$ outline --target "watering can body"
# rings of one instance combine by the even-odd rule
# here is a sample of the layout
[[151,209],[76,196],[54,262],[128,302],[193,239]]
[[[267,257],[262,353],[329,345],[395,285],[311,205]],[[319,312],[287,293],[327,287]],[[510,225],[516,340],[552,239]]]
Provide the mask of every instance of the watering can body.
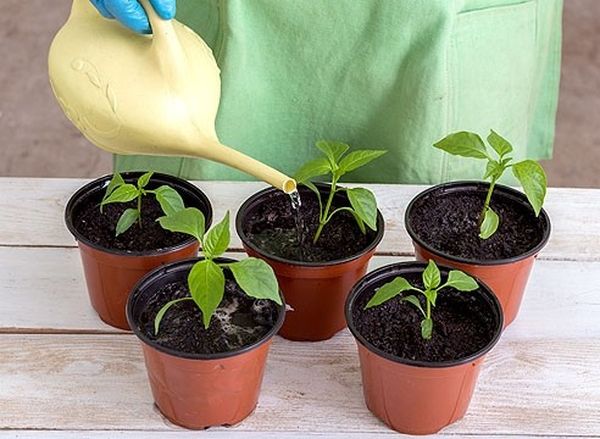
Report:
[[150,18],[153,35],[136,34],[124,28],[115,21],[106,19],[96,12],[88,0],[74,0],[69,19],[53,39],[49,54],[49,72],[51,85],[58,102],[68,118],[94,145],[113,153],[182,156],[201,158],[217,161],[244,171],[288,192],[295,190],[295,182],[277,171],[220,143],[215,130],[215,123],[220,97],[220,72],[211,50],[201,38],[189,28],[175,20],[166,21],[159,18],[146,0],[141,0]]

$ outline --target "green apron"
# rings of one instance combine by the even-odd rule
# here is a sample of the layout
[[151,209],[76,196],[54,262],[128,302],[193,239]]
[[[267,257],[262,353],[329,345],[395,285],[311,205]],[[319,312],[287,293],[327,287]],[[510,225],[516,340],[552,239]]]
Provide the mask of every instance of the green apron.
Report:
[[[433,143],[452,131],[469,130],[486,136],[491,127],[506,137],[515,145],[515,159],[551,157],[559,82],[562,0],[178,0],[178,19],[197,31],[213,49],[222,73],[222,97],[216,126],[221,141],[290,175],[305,161],[318,155],[314,142],[320,139],[339,140],[358,148],[388,149],[388,155],[349,176],[348,181],[390,183],[429,183],[482,176],[485,165],[481,161],[451,157],[432,147]],[[118,156],[115,161],[116,170],[151,169],[194,179],[251,180],[248,175],[207,160],[140,156]]]

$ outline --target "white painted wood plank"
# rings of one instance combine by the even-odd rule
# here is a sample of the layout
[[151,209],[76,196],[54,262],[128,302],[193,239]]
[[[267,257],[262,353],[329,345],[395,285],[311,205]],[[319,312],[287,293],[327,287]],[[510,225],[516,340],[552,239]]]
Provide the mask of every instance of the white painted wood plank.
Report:
[[[76,248],[0,248],[0,301],[3,311],[0,315],[0,332],[100,331],[105,332],[120,332],[105,324],[98,318],[89,303],[78,252]],[[506,333],[506,337],[536,338],[600,337],[600,320],[596,314],[600,303],[600,262],[571,262],[538,260],[533,271],[520,315]],[[370,269],[409,258],[404,257],[376,256],[372,261]],[[228,253],[232,257],[241,257],[244,253]]]
[[[71,194],[87,180],[77,179],[46,179],[0,178],[0,212],[0,245],[57,246],[74,246],[74,241],[63,224],[64,205]],[[541,256],[549,259],[572,260],[600,260],[600,189],[590,189],[550,188],[548,192],[546,207],[552,219],[553,229],[551,240]],[[425,186],[389,185],[366,185],[374,190],[386,221],[386,234],[378,252],[389,254],[412,254],[412,244],[404,229],[403,218],[406,205]],[[250,195],[266,185],[258,182],[241,183],[227,182],[197,182],[198,186],[206,192],[215,209],[215,217],[221,218],[226,210],[230,210],[234,217],[240,204]],[[242,247],[235,233],[232,237],[232,248],[237,249]]]
[[[169,431],[175,429],[158,414],[152,403],[140,349],[133,335],[27,335],[5,334],[0,336],[0,429],[92,429]],[[600,435],[600,374],[596,363],[600,355],[599,339],[581,338],[554,340],[518,340],[505,338],[490,354],[485,365],[468,414],[465,419],[446,429],[445,434],[576,435]],[[364,434],[387,433],[386,427],[370,415],[363,402],[356,348],[347,331],[326,342],[318,343],[295,343],[276,338],[269,360],[261,397],[257,411],[238,427],[215,430],[228,432],[343,433]]]

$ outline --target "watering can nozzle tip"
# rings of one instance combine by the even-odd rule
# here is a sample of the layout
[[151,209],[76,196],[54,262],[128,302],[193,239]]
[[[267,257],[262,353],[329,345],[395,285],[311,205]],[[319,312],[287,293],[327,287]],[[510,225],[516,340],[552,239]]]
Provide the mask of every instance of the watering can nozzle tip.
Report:
[[291,178],[289,178],[283,181],[282,190],[287,194],[294,193],[297,189],[297,184],[295,180]]

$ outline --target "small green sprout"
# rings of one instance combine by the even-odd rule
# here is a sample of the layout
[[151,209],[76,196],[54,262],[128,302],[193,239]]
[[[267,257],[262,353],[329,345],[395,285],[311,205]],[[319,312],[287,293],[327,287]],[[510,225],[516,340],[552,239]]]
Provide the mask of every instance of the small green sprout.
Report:
[[450,287],[454,288],[459,291],[466,292],[473,291],[478,289],[478,284],[473,278],[459,270],[451,270],[445,283],[441,285],[441,277],[440,272],[434,261],[430,260],[422,275],[422,279],[426,290],[422,290],[413,286],[404,277],[397,277],[392,281],[381,286],[365,306],[366,309],[380,305],[406,291],[415,291],[421,293],[425,300],[426,307],[424,310],[420,299],[414,295],[403,296],[400,300],[408,302],[415,306],[423,316],[421,323],[421,335],[423,339],[427,340],[431,339],[433,330],[432,308],[436,306],[436,302],[438,294],[442,289]]
[[184,209],[184,203],[181,197],[174,189],[167,185],[163,185],[153,190],[149,190],[145,189],[154,172],[148,172],[139,177],[136,184],[126,183],[120,174],[116,172],[107,186],[106,191],[100,205],[100,212],[106,204],[117,203],[126,203],[137,199],[136,208],[129,208],[125,210],[119,219],[116,226],[116,237],[125,232],[137,221],[140,227],[142,226],[141,215],[142,197],[152,193],[155,196],[161,207],[164,213],[168,215],[177,211]]
[[480,239],[487,239],[495,233],[500,221],[498,214],[491,209],[490,204],[492,193],[497,182],[508,168],[512,168],[513,174],[521,184],[526,196],[536,215],[538,217],[545,199],[547,183],[546,175],[541,165],[534,160],[526,160],[516,163],[511,163],[512,159],[509,155],[513,150],[512,144],[492,130],[486,139],[497,155],[496,159],[491,157],[482,139],[478,134],[464,131],[451,134],[434,144],[435,147],[453,155],[486,160],[487,164],[483,180],[490,179],[490,185],[479,220],[480,232]]
[[165,304],[156,315],[154,323],[155,335],[159,332],[161,321],[167,311],[175,304],[183,301],[192,300],[201,311],[204,327],[208,329],[212,317],[222,300],[224,294],[225,282],[224,269],[230,270],[235,280],[245,294],[256,299],[267,299],[281,305],[278,283],[272,268],[262,260],[250,257],[240,261],[229,263],[218,263],[214,261],[227,250],[230,242],[229,212],[227,212],[223,220],[205,233],[205,218],[201,211],[195,208],[186,208],[157,219],[163,228],[175,232],[186,233],[196,238],[202,244],[202,253],[205,259],[194,264],[188,276],[188,285],[191,296],[173,300]]
[[[365,225],[376,232],[377,224],[377,204],[374,194],[365,188],[339,188],[337,185],[342,176],[363,166],[388,152],[381,150],[357,150],[345,155],[349,149],[349,145],[340,142],[318,141],[315,146],[323,152],[324,156],[310,161],[303,165],[295,174],[296,181],[305,185],[317,195],[320,209],[319,216],[319,225],[313,239],[313,244],[317,242],[325,226],[337,212],[348,211],[353,215],[362,233],[366,233]],[[311,180],[317,176],[331,175],[330,191],[324,207],[320,192]],[[334,196],[338,191],[346,191],[351,207],[341,207],[334,210],[330,213]]]

